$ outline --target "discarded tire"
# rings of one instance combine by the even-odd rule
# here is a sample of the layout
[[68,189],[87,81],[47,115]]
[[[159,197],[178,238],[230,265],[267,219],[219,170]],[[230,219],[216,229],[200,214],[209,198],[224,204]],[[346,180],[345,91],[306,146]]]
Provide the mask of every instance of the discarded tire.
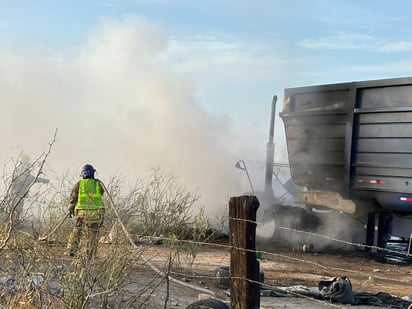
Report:
[[216,276],[216,286],[223,289],[228,289],[229,287],[230,280],[229,279],[229,267],[227,266],[221,266],[216,269],[215,278]]
[[229,305],[219,300],[215,299],[202,299],[204,300],[200,300],[188,305],[186,308],[187,309],[229,309]]
[[302,247],[303,252],[307,253],[309,252],[313,252],[314,250],[314,248],[313,244],[307,244],[303,245],[303,249]]

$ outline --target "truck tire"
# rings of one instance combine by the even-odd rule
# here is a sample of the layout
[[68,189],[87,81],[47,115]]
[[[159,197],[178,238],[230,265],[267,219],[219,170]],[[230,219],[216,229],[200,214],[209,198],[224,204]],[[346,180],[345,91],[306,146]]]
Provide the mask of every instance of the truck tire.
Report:
[[278,227],[278,226],[280,219],[278,213],[274,212],[272,216],[272,221],[270,222],[272,230],[272,240],[277,241],[281,241],[282,239],[282,232]]
[[185,308],[188,309],[229,309],[229,306],[225,303],[219,300],[215,299],[203,299],[190,304]]
[[277,227],[282,225],[280,223],[282,220],[282,211],[281,206],[276,204],[272,204],[268,209],[265,209],[261,215],[261,219],[257,221],[263,223],[257,227],[257,237],[264,239],[268,238],[273,241],[277,242],[281,242],[283,239],[283,231]]
[[275,241],[283,245],[290,246],[294,246],[300,243],[301,237],[300,231],[306,231],[305,223],[307,216],[307,212],[304,208],[300,207],[290,206],[281,206],[273,213],[274,221],[274,230],[272,238]]
[[272,214],[272,219],[273,229],[272,240],[284,244],[288,243],[287,238],[288,240],[288,235],[290,232],[283,229],[281,228],[284,227],[289,228],[288,218],[288,214],[286,210],[281,206],[277,206],[274,210]]

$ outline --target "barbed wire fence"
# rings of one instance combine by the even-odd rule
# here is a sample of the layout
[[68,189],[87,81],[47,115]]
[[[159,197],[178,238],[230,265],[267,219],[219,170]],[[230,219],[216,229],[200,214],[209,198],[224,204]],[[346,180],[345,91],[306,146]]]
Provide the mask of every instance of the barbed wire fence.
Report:
[[[368,280],[372,277],[377,279],[388,280],[387,277],[380,276],[373,272],[368,272],[336,267],[327,266],[304,258],[295,257],[288,255],[270,251],[254,250],[234,247],[229,245],[198,241],[178,239],[172,240],[179,243],[187,243],[192,245],[208,247],[211,250],[217,248],[226,252],[226,263],[232,250],[243,250],[252,253],[274,258],[282,258],[293,262],[313,265],[315,268],[344,273],[350,273],[358,275]],[[384,252],[391,254],[403,255],[409,258],[409,252],[402,253],[390,249],[373,246],[367,246],[361,243],[356,243],[316,233],[286,227],[278,226],[278,228],[287,232],[296,233],[326,239],[329,241],[352,246],[362,250],[368,249],[369,250]],[[173,270],[168,274],[179,277],[190,277],[194,279],[201,279],[218,280],[217,275],[212,276],[195,274],[190,274]],[[239,279],[246,280],[253,283],[257,283],[261,285],[262,289],[276,289],[283,284],[272,280],[273,283],[269,284],[266,282],[257,282],[246,278],[230,277],[229,279]],[[293,296],[307,298],[313,301],[318,301],[325,305],[324,300],[318,300],[308,296],[304,293],[300,293],[292,290],[284,289],[284,294],[289,294]],[[391,278],[391,282],[402,284],[410,284],[412,280]],[[255,221],[245,220],[237,218],[229,218],[229,220],[239,220],[258,225],[264,225],[265,223]],[[332,307],[345,308],[337,304],[326,302],[330,306]],[[194,264],[199,268],[206,266],[210,267],[210,264]],[[161,237],[162,241],[171,241],[172,239],[165,237]],[[185,285],[190,288],[197,288],[191,285]],[[324,277],[324,274],[319,274],[319,278]],[[125,227],[123,230],[127,236],[127,233]],[[133,242],[129,235],[128,237],[131,243]],[[316,270],[312,273],[316,276]],[[212,295],[214,293],[205,293]],[[196,273],[195,269],[192,273]],[[180,284],[177,280],[176,282]]]
[[[350,269],[336,267],[326,266],[322,264],[303,258],[296,257],[271,251],[266,251],[259,249],[253,250],[230,246],[231,245],[217,244],[207,242],[184,240],[179,240],[173,239],[175,241],[182,243],[186,243],[205,247],[211,250],[214,248],[221,250],[225,250],[228,258],[229,258],[230,250],[235,249],[247,252],[251,252],[256,254],[260,254],[267,257],[278,257],[295,262],[298,262],[312,265],[318,267],[322,269],[326,269],[340,271],[357,274],[363,276],[368,277],[372,275],[377,278],[386,279],[386,277],[380,277],[374,273],[368,273],[363,271],[359,271]],[[392,281],[400,283],[411,283],[412,280],[405,280],[393,278]],[[162,240],[166,242],[172,240],[172,239],[166,237],[161,237]],[[172,272],[172,273],[183,276],[187,275],[186,273]],[[205,276],[199,276],[199,278],[204,278],[215,279],[215,276],[211,277]],[[299,232],[306,233],[305,231],[292,230],[295,232]],[[353,245],[357,245],[354,243],[344,242]],[[386,250],[389,252],[394,252],[396,251],[390,250]],[[210,266],[210,264],[202,264],[205,266]],[[222,262],[225,262],[226,259],[222,258]],[[290,230],[288,227],[284,229]],[[383,249],[377,247],[375,249]],[[203,266],[200,263],[199,266]]]
[[[317,272],[316,269],[326,270],[330,272],[352,273],[360,276],[367,280],[371,277],[384,280],[388,280],[388,278],[381,276],[374,272],[359,271],[352,269],[345,269],[329,266],[312,261],[307,258],[310,255],[303,255],[303,257],[293,256],[282,254],[280,250],[276,250],[276,247],[271,250],[263,250],[259,248],[255,250],[246,250],[243,248],[234,247],[224,243],[215,243],[207,241],[199,241],[158,236],[161,241],[165,243],[187,244],[200,247],[204,247],[212,250],[217,249],[224,252],[216,266],[217,267],[228,262],[230,258],[230,252],[235,249],[240,251],[244,250],[256,255],[261,254],[268,259],[284,259],[295,263],[308,264],[313,266],[313,275],[318,276],[320,278],[324,277],[323,272]],[[207,280],[209,283],[217,280],[216,274],[212,275],[208,274],[204,269],[209,268],[209,270],[211,265],[207,263],[193,263],[190,268],[190,273],[177,270],[173,268],[162,270],[161,266],[168,265],[170,268],[170,261],[164,260],[159,261],[161,255],[154,257],[146,256],[145,253],[139,255],[150,268],[162,278],[185,287],[212,296],[216,295],[211,289],[205,288],[199,285],[192,284],[176,278],[191,278],[194,280]],[[367,246],[361,243],[356,243],[329,236],[283,226],[275,227],[287,233],[294,233],[321,239],[325,239],[334,243],[349,245],[362,250],[376,251],[399,255],[408,258],[410,254],[407,252],[403,253],[386,248],[382,248],[375,246]],[[122,230],[130,245],[135,251],[142,249],[131,236],[130,227],[122,221],[121,215],[117,212],[117,208],[113,200],[111,200],[112,206]],[[276,278],[270,278],[270,281],[262,282],[251,281],[250,279],[246,278],[233,277],[233,279],[241,279],[260,284],[262,289],[269,290],[287,286],[280,281],[276,281]],[[309,298],[306,294],[284,289],[285,294],[302,297]],[[260,226],[267,224],[267,223],[228,217],[228,220],[240,220]],[[406,279],[392,278],[391,282],[402,284],[411,284],[410,280]],[[50,231],[46,238],[57,231],[58,226],[54,226]],[[338,305],[330,303],[325,303],[333,307],[344,308]],[[40,241],[45,238],[40,237]]]

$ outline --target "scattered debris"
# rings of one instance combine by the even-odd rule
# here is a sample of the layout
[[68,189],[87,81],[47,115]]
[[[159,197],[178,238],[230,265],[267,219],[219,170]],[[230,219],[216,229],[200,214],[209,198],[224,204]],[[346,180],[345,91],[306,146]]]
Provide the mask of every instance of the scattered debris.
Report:
[[314,251],[314,247],[313,244],[304,244],[303,247],[303,252],[307,253],[308,252],[312,252]]
[[13,293],[17,291],[16,281],[14,277],[10,275],[6,275],[8,276],[4,276],[0,277],[0,283],[1,291],[5,290],[7,293]]
[[309,288],[304,286],[280,287],[277,287],[261,291],[261,296],[274,297],[309,297],[320,300],[325,300],[336,303],[355,305],[366,305],[389,308],[406,309],[412,307],[412,296],[401,298],[393,296],[387,293],[379,292],[353,291],[349,278],[345,277],[336,277],[329,280],[323,280],[318,283],[318,287],[313,287]]
[[33,288],[37,288],[41,286],[44,282],[44,278],[43,275],[39,274],[37,274],[33,276],[30,281],[30,287]]

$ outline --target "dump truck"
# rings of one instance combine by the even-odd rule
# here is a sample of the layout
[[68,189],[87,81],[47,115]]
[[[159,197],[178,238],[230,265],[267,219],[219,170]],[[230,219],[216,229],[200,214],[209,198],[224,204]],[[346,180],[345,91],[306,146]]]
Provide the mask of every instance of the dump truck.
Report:
[[[273,216],[282,224],[291,227],[290,223],[285,222],[286,214],[292,213],[296,223],[292,228],[308,231],[315,231],[322,218],[333,213],[353,219],[359,225],[354,230],[365,246],[385,248],[389,240],[396,239],[409,243],[408,252],[412,233],[412,77],[363,81],[288,88],[284,90],[283,107],[279,115],[284,125],[291,178],[302,190],[296,194],[296,199],[303,207],[288,207],[278,204],[273,210]],[[267,151],[265,196],[272,195],[273,158],[273,116],[271,122]],[[272,117],[275,111],[276,97],[274,97],[272,108]],[[346,229],[353,229],[350,223]]]

